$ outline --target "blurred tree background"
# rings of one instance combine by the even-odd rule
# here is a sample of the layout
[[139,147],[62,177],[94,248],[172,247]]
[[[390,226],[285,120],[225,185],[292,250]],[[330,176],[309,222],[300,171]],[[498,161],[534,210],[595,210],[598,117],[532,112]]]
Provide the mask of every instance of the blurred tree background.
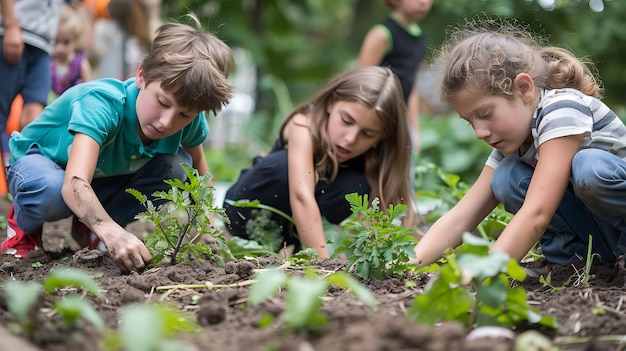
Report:
[[[193,0],[162,0],[162,15],[165,20],[176,19],[188,11],[197,13],[205,26],[232,47],[242,48],[248,51],[255,66],[256,78],[253,88],[255,107],[247,127],[247,135],[269,147],[275,138],[277,127],[290,109],[310,96],[332,76],[354,66],[363,37],[371,26],[383,19],[389,11],[382,0],[225,0],[218,1]],[[515,18],[549,40],[552,45],[567,47],[580,57],[585,57],[594,62],[605,89],[605,101],[619,113],[626,110],[623,96],[626,89],[626,70],[622,61],[626,48],[626,32],[622,27],[626,17],[626,1],[620,0],[434,0],[430,14],[420,23],[429,39],[430,54],[444,39],[447,28],[483,12],[492,17]],[[426,109],[422,116],[424,125],[422,139],[423,157],[431,159],[447,171],[463,175],[466,181],[472,181],[483,164],[475,159],[489,153],[489,148],[476,143],[472,130],[448,112],[434,114]],[[422,90],[431,91],[435,86],[433,80],[422,82]]]

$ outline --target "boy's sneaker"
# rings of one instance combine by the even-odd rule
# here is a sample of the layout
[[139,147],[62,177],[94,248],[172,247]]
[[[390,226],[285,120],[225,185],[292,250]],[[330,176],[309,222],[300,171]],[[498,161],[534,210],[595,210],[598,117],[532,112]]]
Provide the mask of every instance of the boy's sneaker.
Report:
[[101,251],[107,251],[106,247],[97,235],[91,231],[88,227],[78,220],[77,216],[73,216],[72,222],[71,233],[72,238],[78,243],[81,248],[88,247],[90,250],[97,249]]
[[24,258],[28,256],[30,252],[42,249],[42,228],[33,233],[27,233],[19,228],[16,222],[14,212],[14,207],[12,204],[10,210],[7,216],[7,237],[1,246],[1,253],[12,255],[19,258]]

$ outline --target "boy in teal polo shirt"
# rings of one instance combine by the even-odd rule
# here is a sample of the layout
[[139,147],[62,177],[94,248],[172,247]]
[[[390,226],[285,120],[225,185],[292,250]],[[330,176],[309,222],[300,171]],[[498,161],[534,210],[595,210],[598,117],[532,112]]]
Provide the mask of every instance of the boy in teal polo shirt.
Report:
[[232,89],[227,77],[234,63],[232,50],[216,37],[203,31],[197,17],[189,15],[197,27],[176,23],[163,24],[158,30],[151,50],[138,69],[135,77],[125,81],[102,79],[80,84],[68,90],[44,110],[38,118],[21,131],[13,134],[10,141],[11,163],[7,173],[9,191],[13,196],[13,204],[8,215],[7,239],[0,246],[3,253],[25,258],[31,251],[42,248],[41,234],[44,222],[53,221],[74,215],[72,235],[82,244],[91,248],[107,249],[123,272],[142,271],[152,258],[139,238],[123,229],[144,208],[124,190],[132,187],[147,195],[169,189],[163,179],[186,179],[180,163],[191,164],[202,176],[209,171],[201,145],[209,131],[204,111],[218,112],[230,100]]

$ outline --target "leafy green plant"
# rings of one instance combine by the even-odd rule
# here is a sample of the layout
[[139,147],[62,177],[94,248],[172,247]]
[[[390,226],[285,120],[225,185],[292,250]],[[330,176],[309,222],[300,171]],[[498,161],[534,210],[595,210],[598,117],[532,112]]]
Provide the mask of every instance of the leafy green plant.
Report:
[[[153,255],[153,263],[157,263],[168,257],[172,265],[179,261],[188,262],[191,257],[202,260],[202,254],[224,267],[224,257],[233,258],[226,241],[220,228],[213,226],[212,219],[214,215],[219,215],[227,221],[224,209],[214,206],[214,187],[207,185],[211,178],[209,174],[199,176],[198,171],[187,164],[180,164],[189,179],[185,182],[178,179],[163,181],[172,187],[166,192],[160,190],[152,194],[155,200],[166,200],[165,204],[158,207],[142,193],[135,189],[125,189],[128,193],[132,195],[145,206],[146,211],[138,214],[137,218],[151,221],[156,227],[156,232],[146,239],[146,245]],[[215,241],[218,253],[214,253],[210,246],[197,242],[200,235],[210,235]],[[185,214],[186,218],[181,221],[178,216],[179,212]],[[192,237],[192,228],[197,229]]]
[[280,228],[277,222],[272,220],[270,211],[262,209],[255,209],[251,211],[252,218],[246,222],[246,230],[251,240],[255,240],[265,246],[270,250],[276,252],[281,248],[284,240],[281,234]]
[[526,299],[526,292],[521,286],[511,287],[512,280],[521,281],[526,278],[526,273],[516,261],[503,252],[498,250],[489,252],[490,242],[466,232],[463,238],[465,242],[446,258],[446,262],[440,268],[439,272],[427,285],[423,294],[417,296],[407,313],[410,320],[431,325],[440,320],[456,320],[470,327],[492,325],[502,326],[511,328],[524,321],[555,328],[557,324],[553,317],[539,315],[536,309],[530,307]]
[[[72,287],[81,289],[95,296],[101,296],[99,287],[91,277],[81,270],[70,268],[66,269],[54,269],[42,283],[34,281],[25,282],[10,280],[6,282],[5,287],[8,309],[16,319],[16,323],[9,324],[13,330],[31,339],[44,315],[39,310],[39,297],[42,291],[50,294],[61,288]],[[106,329],[105,323],[91,304],[83,299],[77,293],[71,293],[55,303],[53,309],[59,316],[62,323],[68,327],[76,327],[81,320],[88,320],[99,332],[104,333]]]
[[327,321],[326,317],[321,311],[323,303],[322,298],[328,291],[330,285],[338,286],[348,290],[372,308],[376,308],[378,304],[372,293],[347,272],[334,272],[326,276],[318,276],[312,268],[307,268],[303,277],[288,274],[277,268],[263,270],[256,274],[255,282],[250,289],[248,301],[251,305],[256,305],[279,293],[282,289],[286,289],[286,307],[280,318],[288,328],[292,329],[306,336],[310,333],[319,333],[323,331]]
[[378,197],[373,200],[370,207],[367,194],[362,196],[354,193],[345,196],[350,205],[352,212],[359,214],[362,218],[346,222],[343,226],[348,235],[343,236],[342,242],[333,254],[345,253],[348,258],[348,269],[354,268],[356,274],[364,279],[374,278],[383,280],[386,276],[397,277],[402,277],[409,267],[408,261],[411,257],[415,257],[414,248],[418,240],[411,235],[412,231],[400,225],[400,219],[406,215],[407,206],[401,204],[396,206],[390,205],[386,213],[380,210]]

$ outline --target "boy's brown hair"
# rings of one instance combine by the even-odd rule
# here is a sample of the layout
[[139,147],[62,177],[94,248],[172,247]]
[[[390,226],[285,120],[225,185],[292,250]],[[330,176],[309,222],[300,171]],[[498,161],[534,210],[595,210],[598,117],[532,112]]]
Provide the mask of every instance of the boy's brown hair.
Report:
[[192,14],[187,15],[195,24],[195,28],[189,25],[180,23],[168,23],[161,25],[158,29],[150,52],[144,59],[142,63],[143,77],[147,85],[153,82],[160,82],[162,88],[172,93],[178,104],[197,111],[210,111],[217,114],[229,101],[233,92],[233,88],[227,78],[234,65],[234,56],[231,48],[212,34],[204,32],[198,18]]

